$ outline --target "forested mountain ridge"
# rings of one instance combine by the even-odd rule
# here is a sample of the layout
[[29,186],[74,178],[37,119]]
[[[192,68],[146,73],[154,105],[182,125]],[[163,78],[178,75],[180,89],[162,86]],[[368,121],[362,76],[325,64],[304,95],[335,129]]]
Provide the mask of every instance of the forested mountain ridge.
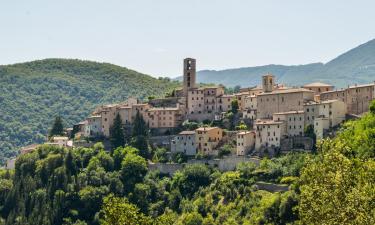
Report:
[[15,155],[14,149],[32,143],[44,141],[47,130],[56,115],[61,115],[66,123],[65,125],[69,126],[84,119],[94,108],[101,104],[125,101],[130,96],[145,98],[151,95],[161,96],[178,85],[176,82],[171,82],[166,78],[157,79],[126,68],[106,63],[67,59],[45,59],[31,62],[0,66],[0,162],[4,161],[4,157],[10,157]]
[[374,82],[375,78],[375,39],[348,51],[325,64],[321,63],[315,63],[303,65],[294,65],[290,66],[282,65],[266,65],[262,66],[238,68],[222,70],[206,70],[198,71],[197,76],[197,82],[223,84],[226,86],[232,86],[240,85],[243,87],[252,86],[260,84],[261,76],[267,73],[271,73],[276,76],[279,83],[283,83],[289,85],[300,85],[318,81],[332,84],[339,88],[356,83],[361,84]]

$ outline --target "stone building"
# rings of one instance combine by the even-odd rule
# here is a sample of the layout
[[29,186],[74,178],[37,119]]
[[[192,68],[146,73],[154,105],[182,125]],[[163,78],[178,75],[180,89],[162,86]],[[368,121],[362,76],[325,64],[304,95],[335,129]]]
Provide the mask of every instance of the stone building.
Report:
[[183,117],[182,112],[178,105],[176,107],[162,108],[150,108],[146,110],[143,114],[144,119],[147,124],[148,124],[150,128],[174,128],[179,126],[183,121]]
[[286,131],[286,135],[289,136],[302,136],[304,135],[305,121],[304,115],[304,111],[289,111],[291,112],[286,112],[274,113],[273,116],[273,120],[276,121],[284,121],[285,123]]
[[320,93],[330,91],[332,91],[334,87],[333,85],[323,83],[319,82],[316,82],[308,84],[301,86],[304,88],[313,91],[315,95],[320,95]]
[[181,152],[187,155],[192,156],[196,155],[197,151],[196,143],[195,140],[196,140],[195,135],[196,132],[194,131],[183,131],[174,137],[171,143],[171,151],[172,153],[176,153]]
[[251,96],[246,96],[245,99],[243,114],[243,118],[246,119],[256,120],[257,110],[257,96],[255,95],[249,95]]
[[85,136],[94,136],[96,137],[103,136],[103,131],[101,121],[102,123],[102,119],[101,115],[92,115],[87,118],[87,131]]
[[257,119],[265,119],[263,118],[271,119],[274,113],[282,112],[297,111],[303,110],[303,106],[305,102],[314,100],[314,92],[306,89],[300,88],[292,88],[290,89],[281,89],[270,92],[261,93],[257,95]]
[[202,127],[197,129],[196,130],[196,143],[198,152],[199,152],[205,155],[212,155],[217,154],[216,148],[223,137],[223,131],[221,128],[215,127]]
[[339,100],[343,101],[346,105],[348,114],[354,114],[359,115],[367,111],[369,107],[370,103],[375,97],[375,83],[370,84],[350,86],[345,89],[323,92],[320,95],[320,101],[331,100]]
[[344,102],[340,100],[325,100],[327,101],[315,102],[309,102],[304,105],[305,126],[310,125],[314,125],[314,120],[317,118],[327,118],[328,120],[328,128],[330,128],[338,125],[344,121],[346,117],[347,109],[347,108]]
[[253,131],[240,131],[239,133],[238,131],[236,138],[237,142],[236,153],[237,151],[237,156],[242,156],[247,155],[250,151],[250,150],[254,149],[255,145],[256,133]]
[[271,119],[257,119],[254,125],[254,128],[256,132],[256,136],[255,149],[258,150],[262,148],[270,148],[268,147],[276,148],[280,147],[280,141],[285,135],[286,137],[286,126],[285,121],[275,121]]

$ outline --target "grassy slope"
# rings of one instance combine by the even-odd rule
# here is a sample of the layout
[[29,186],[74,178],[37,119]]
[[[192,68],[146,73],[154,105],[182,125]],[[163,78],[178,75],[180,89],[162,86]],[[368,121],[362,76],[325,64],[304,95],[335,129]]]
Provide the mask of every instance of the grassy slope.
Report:
[[63,59],[48,59],[6,66],[0,66],[0,163],[4,157],[12,156],[16,147],[42,141],[55,115],[61,115],[69,126],[85,118],[90,111],[100,104],[124,101],[129,96],[134,96],[142,98],[146,98],[151,95],[160,96],[177,85],[165,79],[156,79],[129,69],[105,63],[99,63],[87,61]]

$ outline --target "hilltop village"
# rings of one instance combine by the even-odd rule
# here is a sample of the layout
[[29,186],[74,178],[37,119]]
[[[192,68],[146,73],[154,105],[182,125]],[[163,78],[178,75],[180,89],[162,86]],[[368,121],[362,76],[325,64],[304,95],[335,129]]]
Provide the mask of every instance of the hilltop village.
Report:
[[[277,83],[275,77],[271,74],[264,75],[260,86],[241,88],[237,93],[227,94],[224,86],[204,86],[196,84],[196,60],[192,58],[186,58],[183,62],[183,87],[175,90],[165,98],[150,98],[146,103],[134,98],[130,98],[124,103],[105,105],[99,107],[83,121],[68,130],[68,137],[74,131],[73,140],[108,140],[111,135],[111,128],[117,115],[120,116],[125,132],[125,136],[130,134],[136,115],[140,114],[150,130],[150,145],[164,147],[172,154],[181,153],[192,158],[197,155],[214,157],[220,154],[220,149],[226,145],[232,146],[229,154],[237,157],[254,156],[272,156],[281,152],[296,150],[312,150],[317,140],[333,135],[337,127],[347,119],[359,117],[368,110],[370,102],[375,98],[375,83],[364,85],[356,85],[337,90],[332,85],[318,82],[304,85],[300,87],[289,87]],[[74,141],[67,137],[53,137],[49,144],[64,146],[82,146],[82,141]],[[22,149],[21,154],[31,151],[36,146],[28,146]],[[186,129],[188,123],[197,125]]]

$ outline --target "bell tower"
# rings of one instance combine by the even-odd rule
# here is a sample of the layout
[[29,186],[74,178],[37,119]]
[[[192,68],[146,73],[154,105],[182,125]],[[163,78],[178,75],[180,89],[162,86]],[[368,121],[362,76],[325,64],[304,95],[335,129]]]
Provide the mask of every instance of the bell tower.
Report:
[[196,86],[196,60],[192,58],[185,58],[183,64],[183,90],[184,96],[188,97],[187,96],[188,92],[189,89],[197,87]]
[[272,92],[274,89],[275,82],[275,78],[272,74],[268,74],[263,76],[262,77],[262,82],[263,92]]

